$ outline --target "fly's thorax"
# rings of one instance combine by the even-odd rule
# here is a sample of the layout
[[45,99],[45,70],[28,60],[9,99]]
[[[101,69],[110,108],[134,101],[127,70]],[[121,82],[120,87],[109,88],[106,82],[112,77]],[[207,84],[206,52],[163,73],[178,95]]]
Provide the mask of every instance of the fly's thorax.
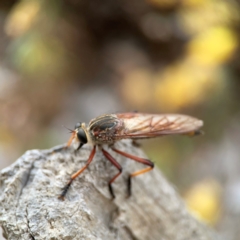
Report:
[[88,139],[89,139],[89,143],[93,144],[94,145],[102,145],[103,143],[94,133],[90,127],[90,125],[89,125],[86,130]]
[[112,144],[118,140],[118,136],[123,128],[123,122],[117,118],[115,114],[111,114],[109,115],[103,115],[91,121],[88,126],[87,131],[93,143],[98,145],[107,144]]

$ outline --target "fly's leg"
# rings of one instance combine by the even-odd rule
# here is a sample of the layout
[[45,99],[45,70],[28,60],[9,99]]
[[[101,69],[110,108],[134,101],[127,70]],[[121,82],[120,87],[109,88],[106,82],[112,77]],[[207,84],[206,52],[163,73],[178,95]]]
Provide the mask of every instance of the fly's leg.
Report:
[[111,149],[116,152],[118,152],[117,153],[133,160],[149,166],[149,167],[143,169],[130,174],[128,180],[128,197],[131,196],[131,181],[132,177],[134,177],[141,174],[145,173],[153,169],[154,167],[154,163],[147,159],[142,158],[129,154],[125,152],[123,152],[114,148]]
[[74,174],[71,177],[71,178],[67,184],[64,188],[60,196],[59,195],[59,199],[64,200],[64,198],[74,179],[78,177],[88,166],[91,162],[92,161],[96,151],[96,147],[95,145],[91,152],[87,162],[86,165]]
[[114,197],[115,199],[114,191],[113,193],[112,185],[111,185],[115,180],[122,172],[122,168],[120,164],[106,151],[103,148],[102,151],[105,157],[119,170],[119,173],[118,173],[110,180],[108,184],[109,188],[109,191],[113,199]]

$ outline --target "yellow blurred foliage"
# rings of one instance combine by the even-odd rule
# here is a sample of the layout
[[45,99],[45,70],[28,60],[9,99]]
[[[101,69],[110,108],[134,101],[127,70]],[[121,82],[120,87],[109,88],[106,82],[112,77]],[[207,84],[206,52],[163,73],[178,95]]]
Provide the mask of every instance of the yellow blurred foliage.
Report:
[[220,205],[221,205],[220,201],[221,187],[219,183],[216,180],[212,179],[206,179],[202,181],[197,183],[190,188],[186,193],[184,197],[185,200],[188,208],[191,213],[199,219],[209,224],[214,225],[218,220],[220,216]]
[[189,58],[193,61],[201,65],[215,65],[223,63],[231,57],[233,52],[235,51],[238,45],[237,38],[233,32],[229,29],[224,27],[214,27],[216,28],[211,28],[205,31],[204,33],[200,34],[191,41],[187,47]]
[[218,26],[228,26],[234,22],[238,22],[240,18],[239,11],[239,6],[232,1],[216,0],[185,0],[182,2],[183,6],[180,10],[177,15],[179,24],[181,25],[185,32],[191,35],[205,31],[210,28]]
[[193,106],[207,100],[210,96],[221,93],[226,85],[226,82],[222,80],[218,73],[218,68],[209,67],[205,66],[203,67],[192,62],[188,59],[184,59],[183,61],[169,67],[158,73],[155,73],[145,68],[141,69],[134,69],[126,74],[121,84],[123,97],[125,101],[138,108],[139,109],[147,107],[149,108],[149,103],[156,102],[155,109],[161,109],[161,111],[177,111],[182,108],[189,106]]
[[167,68],[155,77],[155,83],[154,94],[156,102],[161,109],[171,111],[175,111],[184,107],[198,104],[206,99],[214,93],[216,93],[224,89],[225,82],[221,80],[219,69],[220,65],[222,64],[230,58],[237,47],[237,38],[231,30],[223,27],[209,28],[207,31],[193,38],[187,46],[187,50],[185,58],[180,62]]
[[[233,30],[226,25],[239,18],[238,8],[232,3],[226,1],[208,0],[185,0],[181,2],[183,6],[179,12],[179,21],[186,32],[192,35],[192,37],[186,46],[186,51],[180,62],[174,63],[157,74],[153,73],[153,77],[150,97],[154,98],[158,108],[165,111],[176,111],[184,107],[196,105],[206,100],[211,96],[223,90],[227,83],[223,80],[220,69],[224,63],[232,57],[238,46],[238,40],[236,35]],[[165,3],[165,0],[161,3],[157,0],[150,1],[160,5]],[[135,96],[135,100],[139,97],[139,93]],[[169,2],[173,5],[173,0]],[[135,103],[141,103],[136,100]]]
[[43,37],[37,33],[33,32],[27,36],[24,41],[16,42],[15,45],[13,43],[11,51],[13,52],[12,56],[15,64],[18,69],[27,74],[33,74],[36,78],[36,73],[41,73],[41,79],[50,73],[61,74],[61,73],[66,65],[64,61],[65,52],[61,42],[57,39],[53,37],[49,37],[47,36]]
[[181,3],[181,4],[185,6],[189,6],[193,7],[194,5],[194,7],[204,5],[202,4],[206,4],[206,2],[210,1],[208,0],[182,0]]
[[32,25],[40,9],[40,5],[41,1],[33,0],[23,0],[25,1],[21,1],[15,5],[15,6],[8,16],[5,26],[5,31],[7,35],[14,37],[21,35],[27,31]]
[[192,63],[187,61],[175,65],[166,69],[164,72],[156,76],[156,86],[154,92],[155,99],[159,107],[162,109],[173,111],[188,106],[194,105],[204,101],[209,94],[223,89],[224,82],[217,80],[216,76],[214,77],[212,69],[208,69],[204,68],[202,69],[198,66],[191,64]]
[[[133,106],[144,107],[150,103],[150,99],[155,100],[156,104],[155,108],[161,109],[163,111],[177,111],[182,108],[196,105],[208,99],[209,97],[222,92],[227,83],[222,77],[220,69],[221,69],[223,64],[232,57],[238,46],[238,41],[234,31],[220,24],[213,27],[208,27],[205,22],[204,31],[199,34],[195,34],[186,46],[185,56],[182,57],[182,60],[167,67],[159,73],[152,72],[146,68],[144,69],[133,70],[124,77],[123,90],[125,99],[133,104]],[[225,10],[225,18],[229,13],[227,7],[221,2],[223,5],[221,6],[223,13]],[[203,4],[213,4],[212,1],[199,1]],[[197,0],[193,2],[197,4]],[[215,15],[219,18],[218,14]]]

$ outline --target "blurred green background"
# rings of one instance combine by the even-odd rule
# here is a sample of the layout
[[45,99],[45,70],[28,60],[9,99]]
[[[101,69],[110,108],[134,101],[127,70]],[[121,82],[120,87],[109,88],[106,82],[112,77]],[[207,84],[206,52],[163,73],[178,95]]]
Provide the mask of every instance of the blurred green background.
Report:
[[13,162],[27,150],[34,148],[48,148],[67,141],[70,135],[63,125],[71,128],[79,121],[88,121],[100,114],[133,111],[153,113],[182,113],[194,116],[204,120],[204,136],[191,138],[180,136],[174,136],[145,141],[142,145],[150,159],[158,165],[167,177],[178,189],[190,210],[196,217],[213,227],[227,240],[238,240],[240,235],[239,223],[240,219],[240,150],[238,145],[240,141],[239,109],[240,105],[240,84],[239,80],[240,68],[239,41],[240,31],[240,4],[233,0],[112,0],[60,0],[56,1],[46,0],[1,0],[0,6],[0,168],[4,168]]

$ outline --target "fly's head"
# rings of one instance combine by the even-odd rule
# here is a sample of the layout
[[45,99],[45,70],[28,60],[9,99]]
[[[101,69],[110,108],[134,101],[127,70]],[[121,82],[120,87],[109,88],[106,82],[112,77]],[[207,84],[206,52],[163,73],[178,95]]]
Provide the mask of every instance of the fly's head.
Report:
[[85,123],[82,123],[80,122],[76,124],[74,130],[73,129],[72,134],[67,144],[67,146],[70,146],[73,140],[76,142],[79,142],[79,145],[77,149],[78,150],[85,144],[89,141],[88,140],[86,130]]

